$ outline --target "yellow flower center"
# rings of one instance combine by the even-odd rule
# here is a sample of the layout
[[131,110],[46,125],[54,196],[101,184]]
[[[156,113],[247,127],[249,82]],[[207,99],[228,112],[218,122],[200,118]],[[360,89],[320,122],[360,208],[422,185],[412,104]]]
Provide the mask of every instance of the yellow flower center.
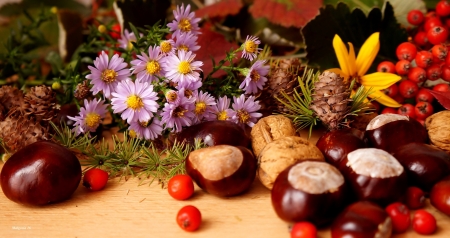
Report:
[[243,110],[239,110],[237,111],[238,121],[241,123],[247,123],[250,118],[250,116],[248,112]]
[[168,53],[172,50],[172,46],[169,41],[163,41],[162,43],[161,41],[160,48],[163,53]]
[[250,74],[250,76],[251,80],[255,82],[259,81],[259,80],[261,77],[259,73],[257,72],[255,71],[257,70],[252,70]]
[[154,74],[159,73],[161,68],[160,69],[160,64],[156,61],[154,60],[149,61],[146,65],[146,70],[148,74]]
[[182,31],[187,32],[191,30],[191,24],[189,20],[187,19],[182,19],[178,24],[178,28]]
[[85,122],[87,126],[92,128],[97,127],[100,123],[101,118],[99,114],[95,113],[89,113],[86,115]]
[[128,107],[133,109],[134,110],[138,110],[144,106],[144,104],[141,98],[136,95],[131,95],[133,96],[128,97],[126,101]]
[[178,66],[178,71],[183,74],[187,74],[187,73],[191,72],[190,63],[186,61],[181,61],[179,65]]
[[110,69],[107,69],[102,72],[101,77],[102,81],[104,81],[106,83],[111,83],[115,81],[117,76],[117,74],[114,70]]
[[192,97],[193,93],[192,90],[186,89],[185,90],[184,95],[186,95],[184,96],[188,98]]
[[166,93],[166,97],[169,102],[174,102],[177,98],[177,93],[174,91],[170,91]]
[[129,130],[129,136],[132,138],[136,138],[137,136],[137,135],[136,131],[132,130]]
[[254,43],[256,42],[249,40],[245,42],[245,51],[246,51],[250,53],[255,53],[257,48],[257,44]]
[[188,46],[184,45],[179,45],[177,49],[179,50],[188,51],[189,50]]
[[189,111],[188,110],[181,107],[177,107],[174,111],[174,116],[177,117],[183,117],[185,112]]
[[139,121],[139,123],[141,126],[146,128],[147,126],[148,128],[149,122],[150,121],[143,121],[145,122]]
[[220,120],[226,120],[228,117],[227,113],[225,112],[227,111],[222,111],[217,114],[217,119]]
[[195,109],[195,113],[199,115],[204,113],[206,110],[206,104],[203,102],[198,102],[197,104],[196,102]]
[[133,45],[132,42],[134,41],[128,41],[127,48],[127,49],[131,51],[133,49]]

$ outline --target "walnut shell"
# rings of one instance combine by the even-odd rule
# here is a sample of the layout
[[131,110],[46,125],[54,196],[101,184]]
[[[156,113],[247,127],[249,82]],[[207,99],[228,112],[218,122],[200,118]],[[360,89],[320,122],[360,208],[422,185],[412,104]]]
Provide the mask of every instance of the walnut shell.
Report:
[[277,177],[283,170],[299,161],[309,159],[325,161],[324,157],[320,150],[312,143],[305,139],[297,136],[286,136],[268,143],[261,152],[258,157],[259,169],[258,167],[257,175],[262,184],[271,190]]
[[288,118],[282,115],[272,115],[263,118],[259,120],[251,130],[251,138],[252,148],[255,156],[258,156],[265,146],[269,143],[280,138],[287,136],[294,136],[298,135],[292,121]]
[[428,117],[425,122],[425,127],[428,132],[428,134],[431,144],[445,151],[450,152],[450,124],[448,123],[450,120],[450,110],[446,110],[434,114]]

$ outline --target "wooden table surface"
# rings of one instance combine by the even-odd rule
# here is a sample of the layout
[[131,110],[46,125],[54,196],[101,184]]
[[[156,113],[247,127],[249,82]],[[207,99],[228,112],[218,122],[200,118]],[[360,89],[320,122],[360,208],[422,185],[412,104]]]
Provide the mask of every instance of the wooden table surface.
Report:
[[[194,196],[186,201],[177,201],[170,197],[166,190],[161,188],[157,183],[139,186],[139,180],[134,178],[127,181],[116,179],[110,180],[104,190],[97,192],[90,192],[81,185],[69,200],[61,203],[40,207],[29,207],[17,204],[7,199],[4,194],[0,192],[0,237],[76,237],[80,238],[103,237],[215,237],[245,237],[266,238],[289,237],[288,225],[277,217],[271,205],[270,192],[256,179],[249,192],[240,196],[228,198],[219,198],[204,192],[196,186]],[[178,210],[185,205],[196,205],[202,213],[203,221],[199,230],[191,233],[185,232],[179,228],[175,221]],[[435,215],[438,221],[438,231],[434,235],[426,237],[450,237],[450,218],[427,204],[427,209]],[[417,234],[411,228],[407,233],[393,236],[398,238],[415,237],[425,237]],[[319,237],[325,238],[330,236],[329,229],[319,230]],[[314,142],[318,139],[314,135],[310,140]]]

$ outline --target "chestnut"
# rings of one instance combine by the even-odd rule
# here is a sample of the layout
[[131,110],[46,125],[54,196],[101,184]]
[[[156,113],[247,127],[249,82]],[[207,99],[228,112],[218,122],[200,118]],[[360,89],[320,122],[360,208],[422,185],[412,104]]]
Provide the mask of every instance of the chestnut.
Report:
[[331,237],[334,238],[348,237],[355,238],[386,238],[391,237],[392,231],[392,221],[390,217],[384,209],[378,205],[369,201],[358,201],[346,207],[333,222],[331,226]]
[[214,121],[206,121],[189,127],[184,129],[176,135],[176,140],[179,142],[184,142],[191,145],[194,145],[196,139],[201,139],[206,145],[211,146],[226,144],[226,145],[241,146],[249,148],[250,146],[251,140],[249,136],[245,130],[239,125],[233,122],[220,120]]
[[334,130],[326,133],[320,137],[316,143],[317,148],[321,151],[324,156],[326,161],[338,168],[341,166],[341,161],[346,158],[347,154],[352,151],[361,148],[367,147],[364,138],[364,132],[354,128],[343,128],[345,129]]
[[317,226],[323,226],[329,224],[336,215],[345,207],[346,197],[346,186],[344,177],[337,168],[323,161],[311,160],[306,160],[290,166],[280,173],[275,182],[271,192],[271,199],[274,210],[281,219],[288,222],[295,222],[307,220],[313,223]]
[[407,187],[407,178],[406,173],[402,165],[390,154],[386,151],[374,148],[363,148],[349,152],[345,160],[347,166],[341,171],[352,189],[358,200],[369,200],[383,206],[399,200],[406,191]]
[[396,159],[402,164],[406,171],[408,177],[408,181],[411,186],[416,186],[427,192],[431,190],[432,186],[450,173],[450,156],[445,152],[430,145],[419,143],[409,143],[398,148],[393,154]]
[[369,147],[373,147],[384,150],[391,153],[397,148],[403,145],[413,142],[426,143],[428,139],[428,134],[426,130],[419,122],[412,118],[406,116],[395,114],[381,114],[371,120],[366,129],[365,134]]
[[430,201],[432,205],[440,211],[449,216],[450,216],[450,176],[448,176],[443,179],[435,184],[432,188],[430,194]]
[[252,184],[256,175],[257,161],[250,150],[241,146],[219,145],[200,149],[191,152],[186,159],[186,171],[196,183],[201,188],[211,194],[223,197],[234,196],[242,193],[248,190]]
[[27,146],[18,151],[9,158],[5,163],[0,174],[0,180],[2,189],[6,197],[15,202],[27,205],[42,205],[59,202],[70,198],[73,193],[77,188],[81,179],[81,166],[79,161],[75,155],[68,149],[58,144],[48,141],[38,141]]

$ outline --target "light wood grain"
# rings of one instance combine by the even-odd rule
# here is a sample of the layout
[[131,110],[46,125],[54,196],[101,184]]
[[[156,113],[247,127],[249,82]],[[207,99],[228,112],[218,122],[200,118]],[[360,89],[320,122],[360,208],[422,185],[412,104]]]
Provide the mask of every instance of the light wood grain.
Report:
[[[255,181],[249,192],[240,196],[229,198],[219,198],[206,193],[197,187],[194,196],[186,201],[178,201],[171,198],[166,191],[157,184],[139,186],[139,179],[132,179],[125,181],[113,178],[104,190],[97,192],[90,192],[81,185],[69,200],[61,203],[40,207],[29,207],[17,204],[7,199],[4,194],[0,192],[0,237],[76,237],[80,238],[101,237],[212,237],[245,237],[266,238],[289,237],[288,224],[279,219],[272,208],[269,191],[259,181]],[[179,209],[186,205],[195,205],[202,211],[203,222],[199,230],[192,233],[182,231],[175,222],[175,218]],[[428,205],[427,209],[434,213],[438,221],[439,231],[431,237],[450,237],[450,218]],[[395,236],[399,238],[422,237],[411,230],[407,233]],[[325,238],[330,236],[329,229],[319,231],[319,237]],[[317,133],[311,140],[315,142],[317,138]]]

